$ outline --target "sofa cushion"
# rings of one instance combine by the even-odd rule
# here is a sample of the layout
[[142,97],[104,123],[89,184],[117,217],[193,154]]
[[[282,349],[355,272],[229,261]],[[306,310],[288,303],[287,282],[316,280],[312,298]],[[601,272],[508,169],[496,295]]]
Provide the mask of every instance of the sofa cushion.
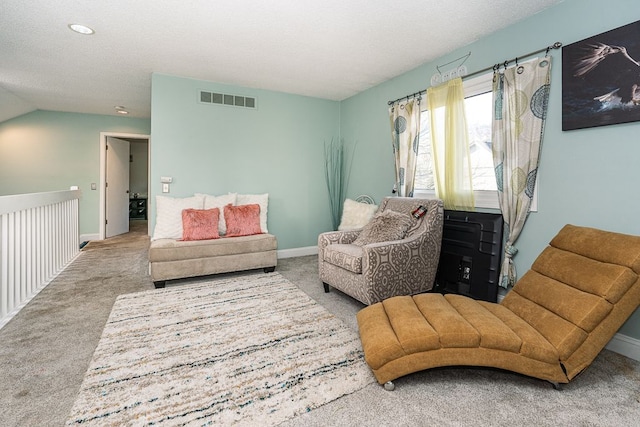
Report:
[[161,239],[152,241],[149,250],[149,262],[155,262],[176,261],[194,259],[259,252],[272,251],[277,250],[277,241],[274,235],[268,234],[258,234],[258,235],[235,237],[232,238],[228,237],[212,240],[182,241],[171,239]]
[[204,205],[204,198],[201,196],[196,196],[184,198],[177,198],[157,195],[156,198],[156,222],[151,240],[164,239],[179,239],[183,238],[182,210],[187,209],[203,209]]
[[391,210],[387,210],[376,214],[368,224],[364,226],[361,232],[352,244],[361,246],[374,243],[399,240],[405,237],[407,231],[413,223],[409,215],[400,213]]
[[350,244],[331,244],[323,251],[324,255],[324,261],[357,274],[362,274],[362,257],[363,251],[361,246]]
[[220,211],[217,207],[212,209],[185,209],[182,211],[183,231],[183,235],[182,240],[186,241],[193,240],[206,240],[219,238],[218,221],[219,221]]
[[260,225],[260,206],[257,204],[251,204],[236,206],[228,205],[224,207],[224,214],[227,227],[227,237],[233,237],[253,235],[262,233]]
[[360,229],[366,225],[371,219],[377,210],[378,206],[374,204],[361,203],[347,198],[344,203],[342,215],[340,224],[337,231],[344,231]]

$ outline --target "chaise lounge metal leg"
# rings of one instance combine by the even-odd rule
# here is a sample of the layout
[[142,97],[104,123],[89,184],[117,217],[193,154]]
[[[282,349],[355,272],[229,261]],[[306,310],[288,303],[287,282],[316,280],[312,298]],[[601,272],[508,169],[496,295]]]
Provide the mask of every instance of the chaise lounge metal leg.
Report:
[[328,284],[323,282],[324,290],[325,293],[329,293],[330,292],[330,288]]
[[384,384],[384,389],[387,391],[391,391],[395,390],[395,384],[391,381],[389,381]]
[[549,381],[555,390],[562,391],[561,384],[557,382]]

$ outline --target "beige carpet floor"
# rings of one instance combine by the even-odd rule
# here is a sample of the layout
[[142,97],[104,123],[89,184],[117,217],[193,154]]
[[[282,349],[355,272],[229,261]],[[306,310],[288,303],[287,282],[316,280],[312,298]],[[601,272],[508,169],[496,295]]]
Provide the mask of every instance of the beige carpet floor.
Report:
[[[605,349],[587,370],[561,391],[554,390],[548,383],[507,372],[485,369],[458,368],[436,369],[407,376],[396,381],[396,391],[388,392],[375,383],[287,422],[283,426],[566,426],[625,426],[640,425],[640,363]],[[146,223],[135,223],[131,233],[101,242],[90,242],[74,262],[0,330],[0,426],[63,426],[69,414],[116,297],[122,294],[153,289],[147,270],[147,248]],[[276,270],[356,331],[355,314],[363,305],[337,291],[325,294],[317,275],[316,256],[280,259]],[[169,282],[168,287],[196,281],[192,280]],[[260,270],[242,274],[265,274]]]

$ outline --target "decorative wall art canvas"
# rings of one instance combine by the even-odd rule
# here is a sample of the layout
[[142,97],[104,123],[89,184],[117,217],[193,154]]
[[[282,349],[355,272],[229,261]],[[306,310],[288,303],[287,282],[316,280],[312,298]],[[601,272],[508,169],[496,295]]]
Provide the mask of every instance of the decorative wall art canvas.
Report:
[[562,60],[562,115],[562,130],[568,130],[640,121],[640,20],[632,23],[591,37],[563,47]]

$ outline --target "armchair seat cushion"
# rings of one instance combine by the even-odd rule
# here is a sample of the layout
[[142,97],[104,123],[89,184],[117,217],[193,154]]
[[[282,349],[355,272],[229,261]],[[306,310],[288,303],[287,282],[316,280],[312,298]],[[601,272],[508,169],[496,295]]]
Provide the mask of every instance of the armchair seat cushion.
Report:
[[362,274],[362,258],[363,250],[361,246],[352,244],[335,244],[329,246],[324,252],[324,261],[328,262],[334,265],[345,269],[351,272],[358,274]]

